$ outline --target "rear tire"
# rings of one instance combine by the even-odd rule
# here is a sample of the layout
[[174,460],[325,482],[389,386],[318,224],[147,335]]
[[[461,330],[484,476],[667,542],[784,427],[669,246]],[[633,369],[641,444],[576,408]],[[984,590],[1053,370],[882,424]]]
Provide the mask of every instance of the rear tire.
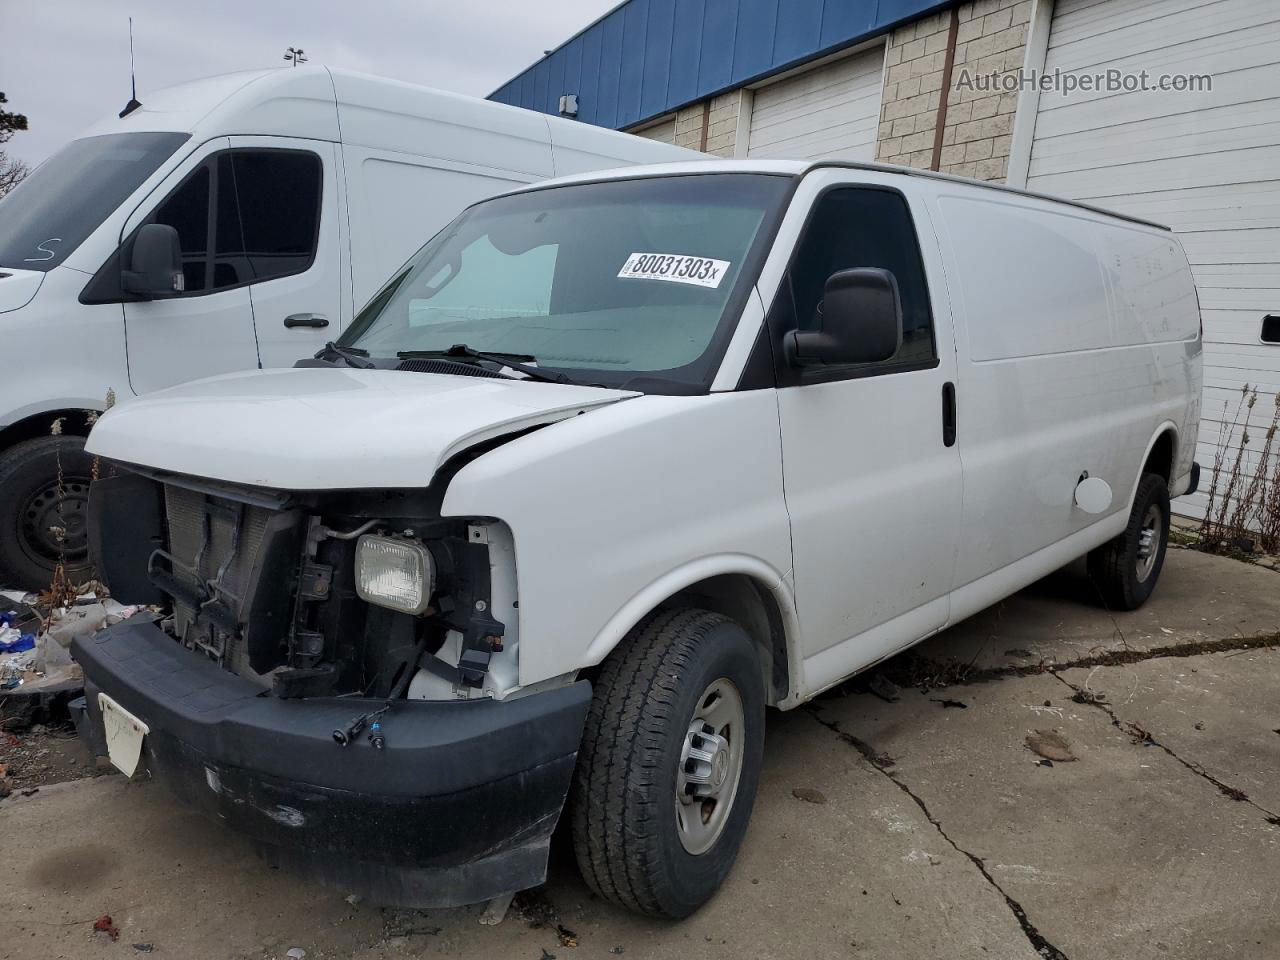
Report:
[[[60,434],[23,441],[0,453],[0,585],[34,591],[48,588],[58,562],[65,562],[66,572],[72,583],[87,579],[92,575],[88,554],[86,520],[88,491],[94,459],[84,451],[84,438]],[[66,531],[60,538],[55,527]]]
[[1137,609],[1150,597],[1160,576],[1165,558],[1170,522],[1169,494],[1165,480],[1157,474],[1144,474],[1140,480],[1128,524],[1123,532],[1111,541],[1088,554],[1088,571],[1108,608],[1126,611]]
[[732,868],[747,827],[759,779],[763,746],[765,690],[755,645],[738,624],[718,614],[696,609],[659,611],[640,622],[604,664],[597,680],[570,796],[570,817],[574,849],[580,869],[592,890],[623,907],[654,916],[681,918],[694,912],[713,895]]

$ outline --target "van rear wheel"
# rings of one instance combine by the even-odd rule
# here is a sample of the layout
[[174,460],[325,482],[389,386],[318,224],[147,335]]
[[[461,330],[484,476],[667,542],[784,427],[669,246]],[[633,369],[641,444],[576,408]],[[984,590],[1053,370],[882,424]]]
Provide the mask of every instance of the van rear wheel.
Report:
[[72,583],[91,577],[87,538],[87,505],[93,458],[84,451],[84,438],[60,434],[27,440],[0,452],[0,585],[38,592],[49,587],[55,567],[62,562]]
[[747,827],[761,770],[765,698],[760,664],[752,641],[738,624],[721,615],[695,608],[662,611],[643,620],[604,664],[596,683],[570,797],[570,816],[574,848],[579,866],[592,890],[620,905],[649,915],[677,918],[688,916],[712,896],[731,870]]
[[1151,596],[1162,570],[1166,552],[1170,521],[1170,503],[1166,481],[1157,474],[1144,474],[1140,482],[1126,529],[1113,540],[1091,552],[1088,557],[1089,573],[1109,608],[1124,611],[1137,609]]

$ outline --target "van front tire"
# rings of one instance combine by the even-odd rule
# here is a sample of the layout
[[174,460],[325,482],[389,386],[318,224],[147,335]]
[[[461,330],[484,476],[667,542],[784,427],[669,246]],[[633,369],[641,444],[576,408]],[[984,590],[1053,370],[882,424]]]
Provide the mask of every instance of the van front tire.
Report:
[[1166,553],[1170,522],[1170,503],[1166,481],[1157,474],[1144,474],[1140,480],[1128,524],[1122,534],[1088,554],[1088,570],[1107,607],[1114,610],[1130,611],[1142,606],[1152,594],[1161,573]]
[[87,546],[86,514],[88,492],[94,459],[84,451],[84,439],[66,434],[28,439],[0,452],[0,586],[35,591],[48,589],[56,566],[62,561],[72,583],[90,578],[91,572]]
[[693,913],[714,894],[733,866],[749,820],[761,770],[765,698],[761,668],[753,643],[737,622],[698,608],[659,611],[642,621],[603,665],[597,680],[570,796],[570,817],[574,849],[581,871],[592,890],[621,906],[649,915],[680,919]]

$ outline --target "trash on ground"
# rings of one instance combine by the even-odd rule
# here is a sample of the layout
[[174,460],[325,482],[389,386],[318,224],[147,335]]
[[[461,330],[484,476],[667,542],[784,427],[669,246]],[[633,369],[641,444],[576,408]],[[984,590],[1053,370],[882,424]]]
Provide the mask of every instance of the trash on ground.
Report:
[[952,708],[967,709],[968,705],[961,701],[943,698],[930,698],[931,702],[939,703],[944,708]]
[[74,639],[92,634],[107,624],[107,610],[103,604],[95,602],[87,605],[79,605],[70,607],[48,628],[47,635],[64,647],[69,647]]
[[103,914],[94,921],[93,926],[94,931],[104,933],[113,941],[118,940],[120,933],[119,929],[113,922],[112,917],[108,914]]
[[822,792],[816,789],[807,787],[797,787],[792,789],[792,794],[796,799],[815,804],[823,804],[827,803],[827,798]]
[[578,946],[578,939],[576,933],[557,923],[556,929],[559,941],[561,946],[573,948]]
[[306,955],[305,949],[298,947],[293,947],[288,950],[285,955],[292,960],[303,960]]
[[1073,753],[1068,740],[1062,735],[1056,731],[1036,730],[1025,738],[1026,746],[1041,757],[1056,762],[1070,762],[1078,759]]
[[28,633],[21,633],[15,628],[6,626],[0,628],[0,653],[18,653],[34,649],[36,642],[35,635]]
[[1106,693],[1096,692],[1081,689],[1076,691],[1071,698],[1072,701],[1080,704],[1091,705],[1098,705],[1106,702]]
[[900,688],[895,684],[879,673],[873,673],[869,679],[868,684],[868,689],[871,693],[887,702],[897,702],[900,698]]
[[70,654],[71,642],[133,616],[140,608],[133,605],[125,605],[105,596],[105,589],[94,580],[80,587],[70,587],[37,595],[10,590],[0,591],[0,694],[7,694],[0,716],[8,722],[23,725],[52,708],[56,711],[60,703],[83,687],[83,673]]

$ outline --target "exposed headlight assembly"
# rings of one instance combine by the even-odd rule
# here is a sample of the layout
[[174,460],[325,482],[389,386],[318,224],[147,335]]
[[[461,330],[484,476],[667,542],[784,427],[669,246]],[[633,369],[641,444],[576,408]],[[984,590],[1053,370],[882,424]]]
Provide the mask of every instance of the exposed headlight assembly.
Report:
[[430,552],[420,543],[374,535],[363,535],[358,539],[355,562],[356,591],[360,597],[370,603],[413,615],[419,615],[427,609],[434,589],[435,569]]

